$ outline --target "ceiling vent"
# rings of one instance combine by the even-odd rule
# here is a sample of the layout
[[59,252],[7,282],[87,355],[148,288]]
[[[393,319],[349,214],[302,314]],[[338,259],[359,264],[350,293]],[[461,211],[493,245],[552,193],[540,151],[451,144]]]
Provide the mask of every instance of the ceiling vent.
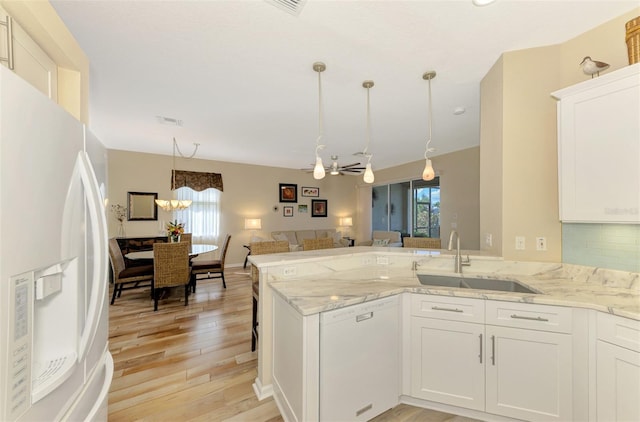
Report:
[[169,117],[161,116],[156,116],[157,119],[160,124],[182,127],[183,126],[183,122],[182,120]]
[[280,9],[283,10],[292,15],[297,16],[301,13],[302,9],[305,4],[307,0],[264,0],[268,3],[271,4]]

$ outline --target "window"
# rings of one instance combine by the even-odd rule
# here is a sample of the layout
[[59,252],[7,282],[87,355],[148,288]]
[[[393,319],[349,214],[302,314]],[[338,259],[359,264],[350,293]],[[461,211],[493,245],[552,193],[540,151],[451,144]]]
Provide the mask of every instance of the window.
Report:
[[420,179],[410,181],[372,187],[372,230],[381,231],[400,231],[403,236],[426,237],[440,238],[440,189],[439,177],[427,182]]
[[413,181],[413,227],[412,236],[417,237],[427,237],[440,238],[440,196],[439,177],[427,182],[422,180]]
[[219,239],[220,202],[221,194],[219,190],[212,188],[199,192],[186,187],[175,190],[176,199],[183,200],[191,200],[192,204],[187,209],[174,212],[174,219],[184,223],[186,232],[192,233],[192,242],[195,244],[215,244]]

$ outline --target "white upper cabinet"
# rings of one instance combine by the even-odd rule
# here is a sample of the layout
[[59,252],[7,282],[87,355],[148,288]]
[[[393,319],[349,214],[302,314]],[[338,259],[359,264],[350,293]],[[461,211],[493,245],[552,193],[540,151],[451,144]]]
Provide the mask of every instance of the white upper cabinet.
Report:
[[0,28],[0,64],[7,66],[11,63],[13,71],[55,102],[57,102],[57,65],[32,39],[15,20],[11,19],[4,9],[0,8],[0,21],[5,23]]
[[559,100],[558,110],[559,215],[562,222],[640,223],[640,64],[634,64],[552,93],[553,97]]

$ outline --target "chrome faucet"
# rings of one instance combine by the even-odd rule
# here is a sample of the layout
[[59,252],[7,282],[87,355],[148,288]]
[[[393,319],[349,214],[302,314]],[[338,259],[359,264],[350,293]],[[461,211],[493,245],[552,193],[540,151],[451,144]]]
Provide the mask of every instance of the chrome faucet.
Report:
[[462,266],[470,266],[470,263],[468,255],[466,261],[463,261],[460,254],[460,238],[459,234],[456,230],[452,230],[450,236],[448,246],[448,250],[451,251],[452,249],[453,237],[455,233],[456,237],[456,254],[454,260],[454,269],[455,273],[462,273]]

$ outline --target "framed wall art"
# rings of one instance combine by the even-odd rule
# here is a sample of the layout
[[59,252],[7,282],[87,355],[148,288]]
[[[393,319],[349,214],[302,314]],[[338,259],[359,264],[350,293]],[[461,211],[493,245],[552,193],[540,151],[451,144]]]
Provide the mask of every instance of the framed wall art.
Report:
[[319,188],[317,187],[301,187],[301,196],[306,197],[319,197]]
[[312,200],[311,203],[311,211],[312,217],[327,217],[327,200]]
[[284,203],[297,203],[297,184],[291,184],[279,183],[279,202]]
[[286,217],[293,217],[294,206],[283,206],[283,216]]

